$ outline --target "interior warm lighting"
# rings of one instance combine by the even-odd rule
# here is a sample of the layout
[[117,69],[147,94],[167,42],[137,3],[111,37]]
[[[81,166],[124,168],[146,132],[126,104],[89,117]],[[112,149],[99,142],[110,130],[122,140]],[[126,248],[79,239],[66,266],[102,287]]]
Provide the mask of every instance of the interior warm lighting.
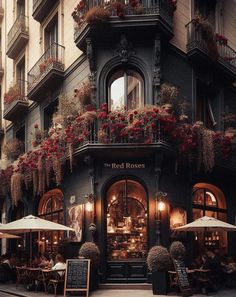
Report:
[[158,204],[158,211],[162,212],[163,211],[165,210],[165,203],[163,201],[159,201]]
[[214,195],[210,192],[206,191],[206,194],[210,196],[213,203],[216,204],[216,199]]
[[92,212],[93,210],[93,203],[89,201],[86,203],[86,211],[88,212]]

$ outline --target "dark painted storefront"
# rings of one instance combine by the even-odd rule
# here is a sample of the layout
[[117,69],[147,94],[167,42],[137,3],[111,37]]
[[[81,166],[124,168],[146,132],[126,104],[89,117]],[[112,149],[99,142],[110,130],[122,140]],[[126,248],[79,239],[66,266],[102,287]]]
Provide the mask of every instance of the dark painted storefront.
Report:
[[[235,223],[235,168],[217,166],[212,173],[198,173],[192,164],[177,166],[178,156],[174,148],[162,141],[147,144],[123,143],[90,143],[74,152],[73,173],[69,169],[69,165],[65,166],[63,183],[59,188],[52,184],[43,196],[32,199],[32,193],[25,191],[23,198],[23,213],[33,213],[47,219],[75,227],[77,231],[75,237],[65,239],[65,234],[57,232],[49,233],[41,233],[39,238],[35,238],[35,250],[51,252],[61,251],[68,257],[77,256],[81,243],[94,240],[101,252],[101,282],[144,282],[148,280],[146,261],[147,252],[154,245],[159,243],[168,247],[173,240],[181,240],[187,247],[187,261],[189,265],[193,258],[201,252],[205,245],[210,248],[217,248],[236,256],[236,251],[232,249],[235,236],[230,234],[212,233],[206,234],[204,239],[202,234],[175,234],[173,228],[204,215],[213,216],[230,223]],[[197,98],[203,89],[207,89],[209,94],[217,94],[213,111],[217,116],[217,129],[222,128],[219,118],[224,104],[233,109],[235,92],[227,83],[227,77],[219,72],[213,72],[210,64],[206,63],[201,67],[196,63],[189,60],[186,54],[169,43],[169,39],[173,36],[173,29],[161,17],[154,20],[143,17],[144,23],[138,19],[133,23],[119,20],[107,30],[92,28],[74,40],[78,47],[86,52],[65,74],[63,85],[65,90],[70,90],[86,76],[84,72],[89,73],[92,83],[94,100],[98,108],[104,102],[111,106],[110,90],[113,82],[118,78],[134,77],[142,86],[140,104],[159,104],[158,92],[162,82],[169,82],[178,87],[182,97],[189,101],[191,108],[188,113],[190,123],[197,120]],[[9,218],[17,219],[22,210],[20,205],[18,210],[9,210]],[[13,244],[13,249],[20,250],[24,245],[23,239]],[[160,202],[164,202],[164,208],[160,210]]]

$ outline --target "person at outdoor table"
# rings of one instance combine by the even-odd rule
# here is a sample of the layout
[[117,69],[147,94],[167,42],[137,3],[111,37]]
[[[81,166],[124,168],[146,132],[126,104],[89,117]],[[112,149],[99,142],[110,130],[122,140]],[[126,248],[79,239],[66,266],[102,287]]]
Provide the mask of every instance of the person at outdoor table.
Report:
[[52,268],[50,261],[49,255],[47,254],[45,254],[41,256],[41,260],[39,264],[39,267],[42,268]]
[[35,256],[32,262],[32,266],[35,267],[39,267],[39,266],[41,262],[41,255],[39,254]]
[[0,266],[0,282],[4,282],[6,281],[13,280],[15,279],[15,275],[13,270],[12,269],[10,261],[10,255],[6,254],[1,256],[2,262]]
[[52,270],[61,270],[66,269],[66,264],[61,254],[57,254],[55,258],[55,260],[56,264],[52,267]]
[[207,251],[207,257],[209,258],[208,263],[208,268],[211,271],[210,276],[212,287],[213,290],[215,291],[219,289],[222,281],[222,272],[223,272],[220,260],[212,251]]

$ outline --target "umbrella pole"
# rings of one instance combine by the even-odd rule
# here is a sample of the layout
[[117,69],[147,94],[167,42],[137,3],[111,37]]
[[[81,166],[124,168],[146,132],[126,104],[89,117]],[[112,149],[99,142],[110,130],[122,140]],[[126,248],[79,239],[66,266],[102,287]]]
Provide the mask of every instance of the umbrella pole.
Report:
[[32,231],[30,228],[30,267],[32,267]]

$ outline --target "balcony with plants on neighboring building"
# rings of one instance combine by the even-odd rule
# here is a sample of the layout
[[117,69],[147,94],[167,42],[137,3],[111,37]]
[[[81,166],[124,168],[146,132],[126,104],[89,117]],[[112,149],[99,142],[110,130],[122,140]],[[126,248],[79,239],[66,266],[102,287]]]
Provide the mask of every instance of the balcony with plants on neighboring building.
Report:
[[50,46],[35,64],[28,73],[28,86],[27,90],[28,94],[27,95],[30,100],[36,101],[40,101],[45,94],[45,92],[49,91],[54,88],[59,83],[63,80],[64,72],[64,52],[65,48],[57,43],[50,44]]
[[14,59],[15,59],[26,45],[28,42],[29,38],[28,21],[27,17],[23,15],[19,15],[15,21],[13,25],[7,35],[7,51],[6,53],[9,58]]
[[205,19],[198,16],[186,25],[187,31],[187,53],[189,57],[197,59],[201,57],[206,59],[207,58],[209,62],[215,63],[217,67],[227,73],[233,78],[235,79],[236,75],[236,51],[228,45],[228,39],[224,36],[220,34],[214,32],[211,23],[206,19]]
[[170,39],[173,35],[173,15],[177,5],[177,0],[164,0],[150,1],[146,0],[142,1],[136,0],[123,0],[119,1],[115,0],[111,1],[99,0],[81,0],[72,13],[72,16],[75,22],[75,26],[74,39],[77,47],[83,50],[85,47],[85,42],[87,37],[96,37],[96,35],[100,33],[100,37],[104,36],[108,36],[107,33],[114,34],[113,30],[124,30],[126,27],[135,32],[145,29],[148,35],[153,31],[154,33],[158,27]]
[[35,20],[39,22],[42,22],[48,15],[51,10],[59,1],[60,0],[49,0],[51,1],[45,0],[33,0],[33,11],[32,15]]
[[4,113],[3,115],[4,119],[11,121],[16,121],[24,117],[28,109],[29,102],[26,96],[25,95],[24,87],[25,83],[24,81],[18,81],[15,85],[11,86],[8,90],[4,95]]
[[1,22],[4,16],[4,10],[2,6],[2,0],[0,0],[0,22]]

